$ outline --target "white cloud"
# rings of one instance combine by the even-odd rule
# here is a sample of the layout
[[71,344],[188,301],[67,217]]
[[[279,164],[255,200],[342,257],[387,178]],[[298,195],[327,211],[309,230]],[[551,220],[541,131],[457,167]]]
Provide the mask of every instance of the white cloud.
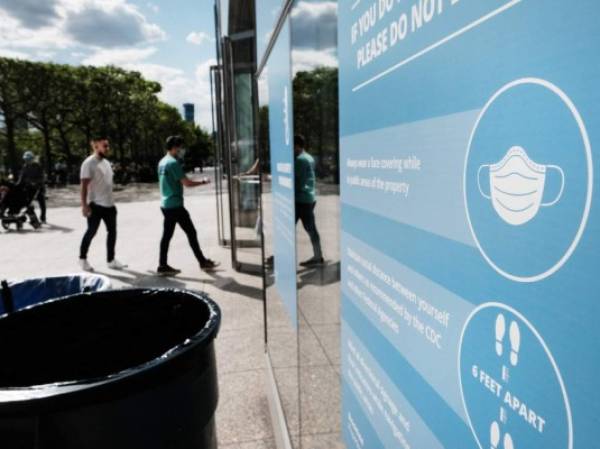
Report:
[[[81,45],[94,48],[109,48],[122,47],[162,40],[167,36],[157,24],[151,22],[141,13],[137,7],[126,0],[50,0],[46,1],[28,0],[18,8],[8,8],[15,2],[19,4],[21,0],[0,0],[0,42],[7,48],[58,49],[73,48]],[[41,13],[49,8],[52,12],[47,20],[42,18]],[[48,4],[43,8],[34,4],[47,2]]]
[[269,104],[269,96],[268,73],[268,66],[265,66],[257,82],[258,86],[258,98],[260,106],[267,105]]
[[[137,7],[122,0],[76,0],[62,0],[65,4],[65,14],[64,31],[76,41],[82,44],[99,47],[113,47],[133,45],[138,43],[165,40],[166,34],[158,25],[150,23]],[[68,7],[68,3],[76,4],[76,7]]]
[[146,6],[152,11],[156,14],[160,11],[160,10],[159,6],[153,3],[149,2],[148,2]]
[[32,61],[49,61],[53,59],[55,55],[55,52],[51,51],[40,50],[33,53],[28,53],[14,50],[10,49],[0,48],[0,57],[4,57]]
[[0,0],[0,8],[7,12],[21,23],[22,26],[32,29],[41,28],[51,23],[59,17],[56,9],[57,4],[57,0],[46,0],[42,1],[36,0]]
[[26,53],[12,50],[8,49],[0,48],[0,57],[12,58],[17,59],[29,59],[29,55]]
[[82,64],[86,65],[101,66],[112,65],[121,66],[142,61],[154,54],[158,50],[154,47],[148,47],[146,48],[107,49],[99,50],[83,59]]
[[293,18],[303,17],[308,19],[315,20],[321,19],[325,16],[332,17],[337,15],[337,2],[333,1],[327,1],[316,3],[308,1],[299,1],[294,7],[291,14]]
[[193,32],[189,33],[186,39],[186,41],[195,45],[201,45],[208,42],[212,42],[214,38],[207,33],[202,31],[199,32]]
[[51,48],[56,49],[63,49],[75,44],[63,31],[59,23],[55,23],[51,26],[48,26],[35,30],[24,27],[19,20],[0,8],[0,41],[4,47],[18,48],[47,49]]
[[337,46],[337,2],[327,1],[316,3],[305,1],[300,1],[294,7],[292,11],[292,44],[294,48],[302,47],[307,48],[331,48]]
[[338,61],[335,49],[325,50],[315,50],[309,49],[307,50],[292,50],[292,62],[294,75],[301,71],[311,71],[317,68],[324,67],[338,67]]

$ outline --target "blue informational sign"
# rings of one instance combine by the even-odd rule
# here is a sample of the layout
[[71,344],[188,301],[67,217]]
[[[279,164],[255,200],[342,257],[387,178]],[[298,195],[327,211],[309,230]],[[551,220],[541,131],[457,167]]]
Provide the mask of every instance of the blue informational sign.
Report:
[[600,275],[600,211],[594,194],[600,136],[600,26],[600,4],[595,0],[562,1],[554,0],[350,0],[339,3],[340,104],[342,216],[342,297],[343,432],[348,449],[402,448],[449,449],[585,449],[599,447],[600,395],[595,389],[600,369]]
[[294,327],[297,325],[296,274],[295,213],[293,134],[293,119],[290,52],[290,29],[287,20],[269,58],[267,66],[269,97],[269,121],[271,166],[272,168],[273,228],[275,284]]

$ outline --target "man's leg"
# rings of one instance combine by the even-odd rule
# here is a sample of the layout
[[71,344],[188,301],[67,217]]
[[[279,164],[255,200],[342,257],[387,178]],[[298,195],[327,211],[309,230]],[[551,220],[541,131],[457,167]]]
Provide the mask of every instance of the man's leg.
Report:
[[310,204],[306,204],[300,203],[296,205],[297,214],[299,213],[299,217],[302,222],[303,226],[310,238],[313,247],[314,257],[316,259],[322,259],[322,252],[320,240],[320,236],[317,229],[314,211],[317,202]]
[[187,210],[183,207],[178,209],[178,222],[188,238],[189,244],[196,258],[200,264],[204,264],[207,260],[203,254],[200,248],[197,237],[197,233],[190,216]]
[[169,244],[174,233],[175,228],[177,221],[172,209],[161,209],[164,217],[163,228],[163,232],[160,244],[160,248],[159,267],[163,267],[167,266]]
[[87,219],[87,224],[88,226],[86,232],[83,237],[80,248],[80,259],[86,259],[89,247],[97,231],[100,224],[101,218],[95,205],[91,203],[91,215]]
[[117,235],[117,210],[115,206],[108,208],[102,208],[102,218],[105,224],[107,231],[107,240],[106,244],[107,248],[107,262],[112,262],[115,258],[115,251]]
[[40,208],[40,219],[42,222],[46,222],[46,206],[45,193],[45,189],[40,189],[37,196],[37,200]]

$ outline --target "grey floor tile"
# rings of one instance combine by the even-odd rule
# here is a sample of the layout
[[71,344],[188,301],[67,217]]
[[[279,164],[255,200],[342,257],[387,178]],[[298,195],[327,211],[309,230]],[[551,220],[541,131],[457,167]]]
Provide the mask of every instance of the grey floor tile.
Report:
[[216,349],[219,375],[223,375],[235,372],[246,371],[256,369],[262,369],[265,363],[264,340],[264,328],[255,326],[247,328],[225,330],[221,332],[216,340]]
[[253,370],[251,371],[219,375],[220,400],[216,418],[219,444],[238,444],[242,442],[273,438],[267,399],[265,395],[265,382],[263,370]]

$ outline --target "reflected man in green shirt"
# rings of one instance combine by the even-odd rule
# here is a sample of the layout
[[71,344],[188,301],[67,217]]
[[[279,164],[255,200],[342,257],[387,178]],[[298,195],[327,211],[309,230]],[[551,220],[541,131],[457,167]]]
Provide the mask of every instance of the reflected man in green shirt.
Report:
[[313,248],[314,256],[306,261],[300,263],[300,265],[309,267],[322,265],[324,262],[320,240],[320,236],[317,229],[314,211],[316,204],[316,187],[315,164],[314,158],[305,150],[306,145],[304,137],[297,134],[294,138],[295,170],[295,199],[296,223],[300,220],[303,226],[310,238]]

